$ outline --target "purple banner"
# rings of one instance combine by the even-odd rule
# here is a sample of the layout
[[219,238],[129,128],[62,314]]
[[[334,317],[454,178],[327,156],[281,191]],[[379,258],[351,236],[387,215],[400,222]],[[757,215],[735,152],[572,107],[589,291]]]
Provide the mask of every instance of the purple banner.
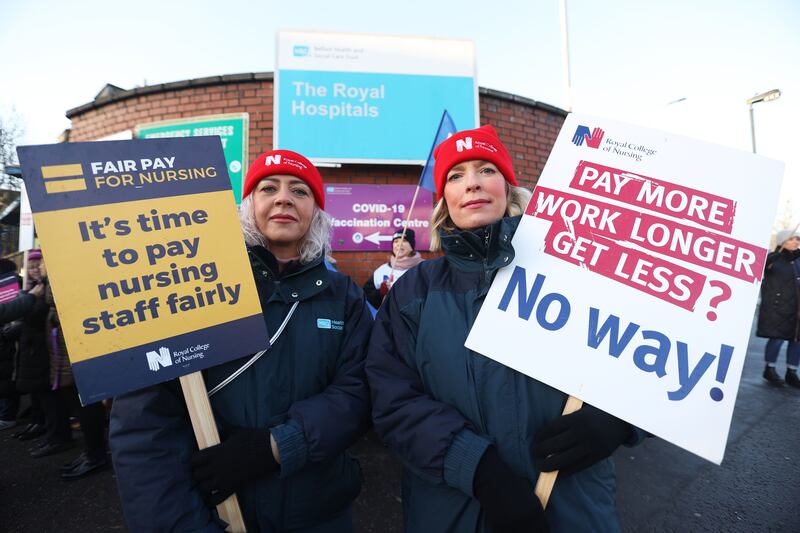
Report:
[[16,274],[12,273],[0,280],[0,303],[5,303],[14,299],[15,299],[20,291],[20,287],[17,279]]
[[430,246],[430,221],[433,205],[432,192],[420,188],[413,211],[409,219],[409,209],[417,186],[411,185],[372,185],[350,184],[330,184],[325,187],[326,210],[334,219],[332,246],[333,251],[391,251],[391,239],[394,232],[401,231],[407,220],[408,228],[415,230],[416,250],[427,251]]

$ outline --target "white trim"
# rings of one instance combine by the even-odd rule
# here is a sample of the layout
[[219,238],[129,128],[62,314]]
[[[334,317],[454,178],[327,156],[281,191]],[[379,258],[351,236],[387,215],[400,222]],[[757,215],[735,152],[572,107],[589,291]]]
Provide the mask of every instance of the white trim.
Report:
[[425,164],[425,160],[414,160],[392,159],[361,159],[345,158],[341,159],[325,157],[308,159],[316,165],[321,164],[374,164],[397,165],[407,165],[422,166]]
[[[251,366],[262,356],[269,350],[269,347],[252,356],[248,361],[207,393],[209,398],[226,386],[240,375]],[[283,322],[270,340],[270,347],[274,344],[284,330],[299,303],[299,300],[294,302]]]

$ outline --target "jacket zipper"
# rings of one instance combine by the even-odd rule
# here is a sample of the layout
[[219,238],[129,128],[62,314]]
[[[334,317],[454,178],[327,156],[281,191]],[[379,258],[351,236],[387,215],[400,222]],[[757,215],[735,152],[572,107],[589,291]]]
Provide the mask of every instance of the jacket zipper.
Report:
[[[489,432],[484,419],[483,411],[479,397],[478,384],[475,368],[475,356],[471,355],[468,362],[469,376],[472,383],[472,387],[474,395],[474,400],[481,432]],[[484,240],[484,249],[485,253],[482,260],[483,266],[483,281],[479,289],[482,293],[484,288],[488,283],[488,264],[490,236],[491,228],[488,228]]]
[[485,251],[485,255],[483,261],[484,285],[488,285],[489,281],[489,270],[488,266],[489,252],[489,245],[492,228],[491,229],[491,225],[487,230],[484,240]]

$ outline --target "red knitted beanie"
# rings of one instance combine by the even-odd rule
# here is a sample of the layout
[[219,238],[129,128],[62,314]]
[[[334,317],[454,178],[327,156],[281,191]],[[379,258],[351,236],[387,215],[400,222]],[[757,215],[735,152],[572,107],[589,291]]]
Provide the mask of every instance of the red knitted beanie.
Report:
[[292,175],[304,181],[310,188],[318,206],[324,210],[325,201],[323,180],[317,168],[306,158],[300,154],[289,150],[273,150],[264,153],[257,157],[249,167],[244,184],[243,198],[248,196],[263,178],[273,175]]
[[453,135],[439,144],[434,151],[435,162],[434,167],[434,180],[436,188],[436,196],[437,202],[442,196],[446,181],[447,173],[456,165],[465,161],[480,160],[491,162],[496,166],[509,184],[516,186],[517,182],[513,169],[511,157],[491,125],[486,125],[476,129],[462,131]]

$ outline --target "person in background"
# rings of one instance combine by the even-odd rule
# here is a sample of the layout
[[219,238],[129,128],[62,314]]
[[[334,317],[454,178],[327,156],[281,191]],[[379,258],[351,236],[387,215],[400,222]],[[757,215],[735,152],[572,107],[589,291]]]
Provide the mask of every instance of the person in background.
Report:
[[23,318],[19,334],[17,359],[15,369],[15,388],[19,394],[30,393],[32,422],[13,436],[21,440],[29,440],[39,437],[45,433],[45,415],[43,398],[50,391],[49,376],[50,369],[45,329],[49,307],[43,296],[48,281],[41,271],[42,259],[41,249],[33,249],[28,252],[27,271],[28,287],[29,293],[40,294]]
[[[444,257],[426,261],[397,281],[378,312],[367,357],[367,373],[372,393],[374,428],[404,463],[402,499],[406,531],[431,533],[576,531],[619,532],[615,496],[615,472],[610,456],[620,444],[635,444],[643,435],[631,425],[589,405],[572,414],[561,416],[567,395],[463,346],[496,273],[512,262],[515,252],[511,242],[531,194],[518,186],[510,156],[490,125],[454,134],[436,148],[434,174],[437,201],[432,217],[432,251],[444,250]],[[533,490],[540,471],[561,471],[545,512]]]
[[[236,492],[248,532],[346,533],[353,530],[351,506],[360,489],[360,467],[345,451],[368,429],[370,404],[363,364],[372,321],[361,289],[346,276],[325,267],[324,259],[329,255],[332,219],[325,211],[323,179],[316,168],[304,156],[284,149],[261,154],[250,166],[246,177],[240,218],[264,317],[274,342],[262,358],[241,358],[204,371],[209,390],[227,384],[210,398],[222,439],[221,444],[198,451],[183,397],[174,381],[115,398],[110,423],[110,443],[124,515],[131,531],[222,531],[213,508]],[[252,365],[230,382],[229,378],[251,361]]]
[[[59,336],[59,329],[54,329],[52,323],[55,312],[52,290],[48,281],[46,265],[42,257],[39,266],[39,272],[45,293],[44,300],[46,307],[44,314],[45,319],[41,325],[41,333],[44,337],[44,347],[48,363],[48,387],[40,396],[45,416],[46,430],[42,439],[30,452],[31,457],[39,458],[63,452],[74,447],[70,421],[70,408],[69,393],[75,391],[71,368],[63,342],[63,336]],[[36,328],[40,328],[37,314]]]
[[[16,418],[19,407],[19,395],[15,388],[13,376],[14,372],[14,363],[17,349],[15,337],[10,331],[11,324],[2,323],[0,327],[0,431],[16,427]],[[8,259],[0,259],[0,279],[16,275],[17,267],[16,263]],[[19,306],[19,302],[28,301],[28,296],[24,293],[19,294],[25,294],[24,300],[7,302]],[[22,308],[18,313],[19,318],[26,312]],[[4,316],[13,317],[13,311],[9,311]],[[17,275],[17,283],[22,282]]]
[[786,354],[787,368],[785,375],[785,383],[792,387],[800,388],[800,379],[796,373],[800,362],[800,231],[784,230],[777,233],[777,248],[767,256],[761,288],[761,300],[758,317],[757,336],[766,338],[764,379],[771,384],[778,386],[784,386],[784,380],[780,377],[775,368],[779,353],[784,343],[788,342]]
[[391,287],[406,271],[422,262],[424,258],[415,250],[415,234],[413,229],[405,229],[405,237],[402,230],[398,230],[392,237],[392,252],[387,262],[378,267],[367,281],[363,287],[367,300],[377,310]]
[[[46,331],[49,343],[51,394],[47,396],[46,406],[49,420],[51,438],[47,439],[53,442],[72,442],[71,414],[76,413],[84,438],[84,451],[72,460],[61,466],[60,476],[67,481],[84,477],[107,466],[107,452],[105,424],[106,414],[103,404],[99,401],[82,407],[74,382],[69,357],[51,287],[48,283],[44,297],[49,307]],[[46,449],[32,452],[33,457],[48,455]]]

